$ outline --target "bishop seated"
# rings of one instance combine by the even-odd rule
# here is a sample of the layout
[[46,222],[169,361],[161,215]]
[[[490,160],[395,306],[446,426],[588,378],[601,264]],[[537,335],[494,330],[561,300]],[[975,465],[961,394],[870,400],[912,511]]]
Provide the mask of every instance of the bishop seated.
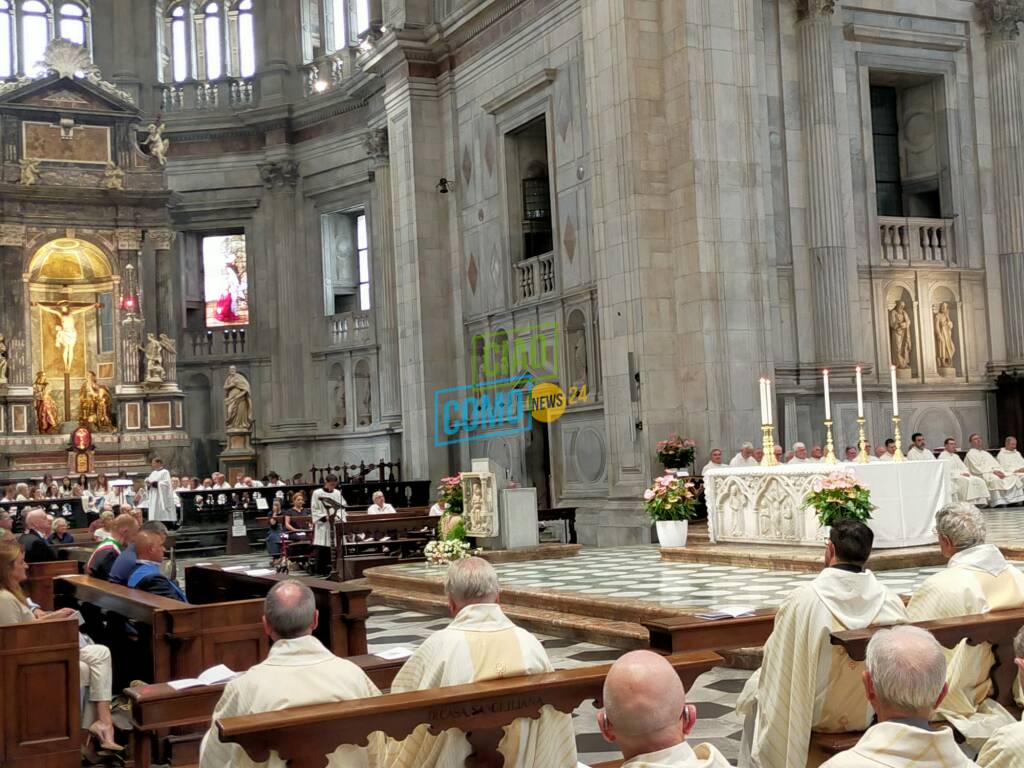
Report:
[[963,461],[972,475],[984,479],[989,492],[991,506],[1005,506],[1024,502],[1024,476],[1006,470],[1001,463],[986,450],[980,436],[975,433],[970,436],[969,440],[971,447]]

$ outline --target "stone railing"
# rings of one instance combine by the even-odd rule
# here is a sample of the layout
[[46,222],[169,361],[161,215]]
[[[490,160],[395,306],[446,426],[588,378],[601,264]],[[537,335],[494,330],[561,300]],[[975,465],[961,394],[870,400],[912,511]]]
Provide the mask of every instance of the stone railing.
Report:
[[247,327],[232,327],[188,332],[183,345],[183,349],[179,349],[179,356],[188,359],[192,359],[216,356],[239,355],[246,353],[247,341]]
[[546,297],[556,292],[554,252],[520,261],[514,265],[514,286],[517,303],[526,302]]
[[349,50],[339,51],[302,66],[301,71],[304,97],[313,97],[337,89],[352,71],[352,58]]
[[346,312],[329,317],[330,345],[335,348],[342,347],[357,347],[372,344],[374,340],[374,333],[372,312]]
[[883,261],[895,264],[923,263],[928,264],[955,264],[955,258],[953,240],[953,219],[942,219],[879,217],[879,232]]
[[188,81],[160,86],[160,102],[163,112],[168,113],[196,110],[242,109],[255,106],[257,99],[255,81],[250,78],[224,78],[213,81]]

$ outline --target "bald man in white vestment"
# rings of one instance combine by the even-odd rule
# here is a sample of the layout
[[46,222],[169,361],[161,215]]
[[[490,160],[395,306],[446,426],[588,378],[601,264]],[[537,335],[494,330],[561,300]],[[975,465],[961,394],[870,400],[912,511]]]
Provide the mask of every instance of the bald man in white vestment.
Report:
[[749,442],[742,443],[740,451],[730,460],[729,466],[734,467],[759,466],[759,460],[755,458],[753,444]]
[[928,716],[946,695],[946,662],[943,649],[931,634],[919,627],[903,626],[875,633],[868,645],[863,681],[868,700],[877,716],[878,723],[869,728],[854,747],[824,762],[823,768],[969,768],[976,765],[960,750],[950,729],[931,730]]
[[874,534],[864,523],[845,520],[833,524],[826,546],[825,568],[813,581],[794,590],[778,609],[771,635],[765,645],[761,668],[748,681],[738,701],[737,712],[746,716],[739,760],[740,768],[801,768],[819,766],[826,756],[809,749],[811,730],[834,733],[866,729],[871,723],[872,714],[861,680],[864,663],[851,661],[842,648],[830,645],[830,632],[906,621],[906,612],[899,596],[882,585],[871,572],[863,569],[870,555]]
[[1004,440],[1004,446],[999,452],[997,456],[997,460],[1007,473],[1019,475],[1024,475],[1024,459],[1017,448],[1017,438],[1010,436]]
[[793,457],[786,463],[791,464],[816,463],[815,461],[809,457],[806,445],[802,442],[795,442],[792,447],[793,453]]
[[[318,621],[314,595],[308,586],[296,579],[277,583],[269,592],[265,602],[263,626],[273,643],[267,658],[227,684],[213,714],[211,726],[201,743],[199,768],[285,768],[286,764],[274,751],[267,762],[255,763],[238,744],[220,742],[216,724],[221,719],[316,704],[320,704],[380,696],[380,691],[360,668],[348,660],[336,657],[312,635]],[[383,768],[387,745],[382,734],[372,734],[367,747],[343,745],[332,754],[327,763],[328,768]]]
[[602,699],[604,707],[597,715],[597,723],[605,739],[619,747],[625,760],[621,768],[729,768],[729,763],[712,745],[705,743],[692,747],[685,741],[697,721],[696,706],[687,703],[684,687],[676,672],[664,656],[645,650],[626,653],[614,663],[605,680]]
[[908,461],[935,460],[936,456],[926,445],[925,439],[921,433],[914,433],[911,438],[911,444],[906,453],[906,458]]
[[[446,628],[431,635],[406,662],[392,683],[391,693],[401,693],[553,671],[547,653],[536,638],[510,621],[498,606],[499,588],[497,574],[486,560],[474,557],[457,561],[449,567],[445,585],[452,621]],[[574,768],[578,763],[572,717],[545,705],[537,719],[522,718],[507,726],[499,747],[506,768]],[[436,736],[428,733],[428,725],[421,725],[403,741],[391,744],[388,758],[388,768],[462,768],[471,748],[463,733],[455,728]]]
[[952,501],[966,502],[978,506],[987,506],[989,502],[989,495],[988,486],[985,480],[972,474],[957,452],[957,441],[952,438],[947,438],[944,443],[944,449],[939,455],[939,459],[947,462],[951,484]]
[[[986,743],[978,755],[978,764],[983,768],[1024,768],[1024,720],[1000,727]],[[1019,670],[1018,677],[1018,690],[1024,689],[1024,627],[1016,635],[1014,643],[1015,663]]]
[[985,480],[989,493],[991,506],[1006,506],[1024,501],[1024,476],[1006,471],[998,461],[986,450],[979,434],[972,434],[969,439],[970,447],[963,462],[972,474]]
[[[985,543],[986,529],[984,517],[976,507],[962,502],[955,502],[942,508],[936,515],[936,527],[941,552],[949,561],[946,568],[925,580],[914,594],[906,609],[913,622],[956,617],[1024,607],[1024,573],[1007,562],[997,547]],[[936,712],[939,717],[948,721],[977,748],[1000,727],[1012,722],[1012,717],[999,703],[989,698],[992,692],[990,671],[996,660],[989,643],[970,645],[965,638],[954,649],[946,651],[949,694]]]

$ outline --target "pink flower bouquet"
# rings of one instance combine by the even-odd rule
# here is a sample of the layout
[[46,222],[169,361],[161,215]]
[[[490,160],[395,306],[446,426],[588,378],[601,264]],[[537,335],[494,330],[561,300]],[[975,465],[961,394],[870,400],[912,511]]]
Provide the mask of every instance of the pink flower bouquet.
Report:
[[871,519],[875,507],[871,504],[869,488],[858,481],[853,472],[841,470],[831,473],[823,478],[816,478],[812,483],[811,490],[804,502],[816,510],[821,526],[828,526],[841,519],[851,519],[863,522]]
[[674,473],[669,472],[655,479],[654,483],[643,494],[646,510],[654,522],[691,520],[695,515],[699,492],[691,479],[675,477]]

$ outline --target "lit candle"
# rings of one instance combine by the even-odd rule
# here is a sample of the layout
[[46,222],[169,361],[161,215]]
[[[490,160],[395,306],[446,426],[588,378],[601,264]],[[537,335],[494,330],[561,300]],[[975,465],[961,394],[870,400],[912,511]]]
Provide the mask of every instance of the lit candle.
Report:
[[892,400],[893,417],[899,417],[897,389],[897,370],[895,365],[891,365],[891,378]]
[[823,370],[824,390],[825,416],[826,421],[831,421],[830,389],[829,384],[829,373],[828,369]]
[[857,410],[858,418],[863,418],[863,401],[862,378],[862,366],[856,366],[856,379],[857,401]]
[[761,415],[761,424],[763,425],[767,423],[765,380],[762,376],[759,380],[759,391]]
[[771,384],[770,380],[766,378],[765,380],[766,394],[767,420],[766,424],[772,425],[773,423]]

